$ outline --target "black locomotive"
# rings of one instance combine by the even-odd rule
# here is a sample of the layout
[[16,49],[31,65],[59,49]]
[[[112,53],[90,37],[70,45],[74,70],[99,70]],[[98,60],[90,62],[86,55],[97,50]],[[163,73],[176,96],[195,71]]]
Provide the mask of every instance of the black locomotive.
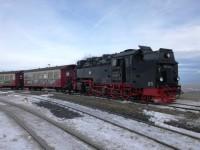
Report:
[[178,64],[175,60],[173,52],[171,49],[167,49],[161,48],[156,51],[152,51],[151,47],[143,46],[139,46],[139,49],[128,49],[122,52],[114,54],[108,55],[104,55],[101,57],[95,57],[89,58],[85,60],[81,60],[77,62],[77,77],[78,89],[85,93],[93,95],[102,96],[106,96],[114,98],[133,99],[138,99],[146,101],[152,101],[162,103],[169,103],[175,100],[176,96],[180,91],[178,71]]

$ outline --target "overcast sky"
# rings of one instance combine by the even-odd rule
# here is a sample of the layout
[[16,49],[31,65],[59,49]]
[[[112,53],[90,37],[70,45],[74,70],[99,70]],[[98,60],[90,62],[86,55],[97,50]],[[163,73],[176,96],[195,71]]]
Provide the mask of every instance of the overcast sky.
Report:
[[0,0],[0,70],[12,70],[36,68],[41,67],[45,67],[49,64],[53,65],[62,65],[72,63],[76,63],[77,60],[88,56],[98,56],[107,53],[119,52],[125,49],[132,48],[136,48],[140,45],[146,45],[151,46],[155,51],[161,47],[173,49],[180,66],[180,75],[182,83],[200,83],[200,0]]

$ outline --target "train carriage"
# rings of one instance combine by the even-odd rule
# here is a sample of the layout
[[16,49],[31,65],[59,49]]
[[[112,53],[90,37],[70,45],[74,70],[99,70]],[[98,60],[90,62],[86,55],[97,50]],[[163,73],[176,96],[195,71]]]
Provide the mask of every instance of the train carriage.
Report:
[[64,65],[66,66],[61,66],[42,68],[38,69],[28,70],[24,71],[24,87],[26,88],[33,89],[37,89],[50,88],[58,90],[71,90],[75,88],[76,84],[75,85],[76,71],[76,65]]
[[3,88],[7,88],[18,89],[22,89],[23,87],[23,71],[10,71],[8,72],[0,72],[0,87]]

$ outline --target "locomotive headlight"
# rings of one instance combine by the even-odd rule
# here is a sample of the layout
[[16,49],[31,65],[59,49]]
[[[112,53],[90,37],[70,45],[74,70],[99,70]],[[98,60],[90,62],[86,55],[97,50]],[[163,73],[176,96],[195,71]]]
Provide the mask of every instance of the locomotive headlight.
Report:
[[163,77],[160,77],[160,82],[163,82],[164,81]]
[[166,58],[170,58],[171,57],[170,53],[168,53],[164,56],[166,56]]
[[180,79],[180,77],[177,77],[177,81],[181,80]]

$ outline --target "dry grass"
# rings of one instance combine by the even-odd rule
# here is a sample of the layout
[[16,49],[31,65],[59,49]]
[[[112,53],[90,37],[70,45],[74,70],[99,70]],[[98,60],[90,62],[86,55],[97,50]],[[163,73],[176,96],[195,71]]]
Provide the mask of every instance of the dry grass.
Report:
[[180,99],[184,99],[193,100],[200,100],[200,92],[185,92],[185,93],[181,95]]

